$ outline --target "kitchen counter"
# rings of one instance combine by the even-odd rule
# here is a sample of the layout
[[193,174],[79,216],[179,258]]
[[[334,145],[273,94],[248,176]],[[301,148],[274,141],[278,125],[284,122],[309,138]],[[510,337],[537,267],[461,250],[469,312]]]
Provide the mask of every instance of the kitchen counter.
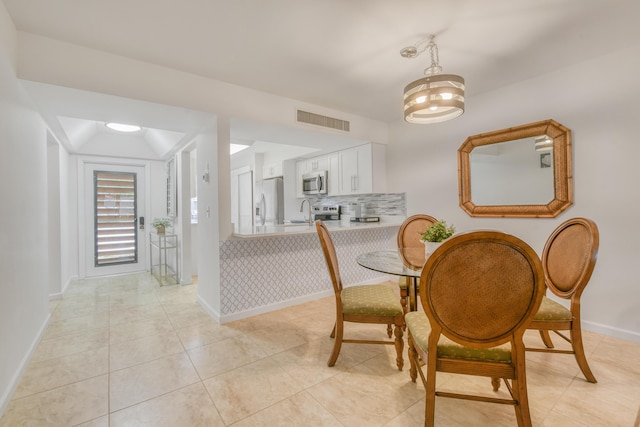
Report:
[[[316,229],[315,224],[310,225],[305,223],[290,223],[281,225],[271,225],[247,227],[237,230],[233,233],[233,237],[242,238],[269,237],[316,233]],[[339,221],[324,221],[330,232],[335,231],[340,231],[359,230],[375,228],[400,226],[405,217],[381,217],[380,222],[364,223],[359,223],[353,222],[347,223]]]

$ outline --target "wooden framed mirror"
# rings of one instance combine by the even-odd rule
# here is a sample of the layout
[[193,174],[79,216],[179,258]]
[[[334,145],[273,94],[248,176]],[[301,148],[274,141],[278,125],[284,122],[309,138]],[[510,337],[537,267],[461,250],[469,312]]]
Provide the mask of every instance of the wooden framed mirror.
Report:
[[573,186],[571,166],[571,130],[551,119],[538,122],[472,136],[468,137],[458,150],[459,198],[461,208],[473,217],[555,217],[573,204]]

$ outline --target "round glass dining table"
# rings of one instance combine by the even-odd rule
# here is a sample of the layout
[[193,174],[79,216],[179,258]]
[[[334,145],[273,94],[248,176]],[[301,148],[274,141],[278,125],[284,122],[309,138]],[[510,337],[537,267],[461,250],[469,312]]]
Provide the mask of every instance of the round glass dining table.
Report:
[[370,252],[361,254],[356,257],[356,262],[363,267],[376,271],[387,274],[410,278],[409,289],[409,294],[410,310],[416,310],[416,299],[419,279],[426,259],[424,247],[414,247],[410,248],[401,248],[394,250],[386,250]]

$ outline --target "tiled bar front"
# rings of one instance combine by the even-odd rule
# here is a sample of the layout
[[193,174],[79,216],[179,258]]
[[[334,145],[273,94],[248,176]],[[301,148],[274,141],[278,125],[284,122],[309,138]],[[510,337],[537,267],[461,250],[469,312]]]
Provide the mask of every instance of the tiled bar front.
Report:
[[[221,283],[221,322],[227,322],[325,296],[331,295],[333,291],[318,236],[313,233],[248,239],[234,239],[221,242],[220,251]],[[360,253],[394,248],[398,225],[386,227],[345,229],[332,232],[332,236],[338,257],[342,280],[345,285],[370,281],[380,277],[380,273],[365,269],[357,264],[355,259]]]

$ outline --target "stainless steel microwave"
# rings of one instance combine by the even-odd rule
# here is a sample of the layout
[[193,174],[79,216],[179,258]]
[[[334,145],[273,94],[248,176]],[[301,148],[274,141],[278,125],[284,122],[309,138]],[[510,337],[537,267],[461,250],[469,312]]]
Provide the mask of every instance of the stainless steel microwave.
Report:
[[327,194],[327,178],[328,174],[327,171],[315,171],[315,172],[304,174],[302,177],[302,192],[306,195]]

